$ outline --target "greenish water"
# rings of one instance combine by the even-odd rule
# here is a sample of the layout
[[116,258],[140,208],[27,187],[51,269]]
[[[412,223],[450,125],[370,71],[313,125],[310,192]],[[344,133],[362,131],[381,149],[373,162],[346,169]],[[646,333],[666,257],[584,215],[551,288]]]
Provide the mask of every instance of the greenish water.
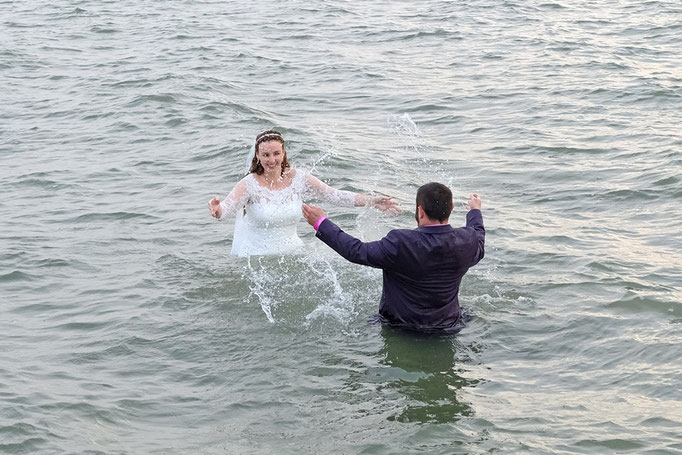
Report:
[[[465,2],[219,2],[215,1],[119,2],[56,1],[48,5],[33,0],[0,2],[0,453],[225,453],[472,454],[487,453],[682,454],[682,277],[682,253],[682,110],[682,6],[673,1]],[[291,162],[338,188],[392,195],[406,210],[395,218],[367,209],[324,207],[344,229],[364,239],[378,239],[393,227],[413,227],[412,205],[417,186],[436,179],[451,186],[458,204],[450,221],[464,224],[464,202],[471,191],[482,194],[487,235],[486,258],[463,279],[461,302],[474,318],[456,339],[408,335],[368,323],[380,296],[381,272],[346,263],[316,239],[303,221],[298,228],[307,246],[300,256],[239,259],[228,256],[233,222],[216,223],[206,212],[208,198],[226,194],[237,181],[254,135],[273,126],[285,132]]]

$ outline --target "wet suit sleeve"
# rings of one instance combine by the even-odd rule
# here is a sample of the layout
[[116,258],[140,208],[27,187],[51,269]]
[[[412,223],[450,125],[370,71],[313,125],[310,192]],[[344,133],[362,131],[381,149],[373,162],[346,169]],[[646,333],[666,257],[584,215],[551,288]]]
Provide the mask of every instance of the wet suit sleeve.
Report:
[[343,257],[349,261],[358,264],[384,269],[390,269],[395,262],[398,250],[397,240],[392,231],[380,240],[371,242],[363,242],[341,230],[338,226],[328,219],[325,219],[319,226],[316,236]]
[[476,264],[483,258],[485,253],[484,249],[485,243],[485,229],[483,223],[481,210],[473,209],[467,212],[466,220],[467,221],[465,229],[471,234],[471,261],[469,266],[472,266]]

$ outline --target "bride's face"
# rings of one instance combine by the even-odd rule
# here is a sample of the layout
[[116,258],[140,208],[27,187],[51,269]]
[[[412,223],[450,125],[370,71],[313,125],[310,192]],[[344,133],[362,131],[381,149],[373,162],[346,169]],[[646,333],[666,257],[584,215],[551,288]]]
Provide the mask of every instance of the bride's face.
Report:
[[259,144],[258,149],[258,157],[266,173],[274,172],[281,173],[281,166],[284,159],[284,152],[282,144],[278,141],[270,141]]

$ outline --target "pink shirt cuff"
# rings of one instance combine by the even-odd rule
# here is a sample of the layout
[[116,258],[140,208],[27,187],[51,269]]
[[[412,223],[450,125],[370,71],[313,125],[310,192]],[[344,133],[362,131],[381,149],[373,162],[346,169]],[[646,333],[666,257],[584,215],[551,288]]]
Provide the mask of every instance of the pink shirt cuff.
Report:
[[315,230],[319,230],[318,229],[320,225],[327,217],[328,216],[324,215],[317,220],[313,226]]

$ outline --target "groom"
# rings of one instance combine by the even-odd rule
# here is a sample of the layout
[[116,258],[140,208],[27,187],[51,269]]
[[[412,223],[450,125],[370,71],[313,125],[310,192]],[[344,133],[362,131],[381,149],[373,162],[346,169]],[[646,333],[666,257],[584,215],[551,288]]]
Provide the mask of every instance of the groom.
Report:
[[480,197],[476,194],[471,195],[467,207],[466,227],[454,228],[447,223],[453,207],[452,194],[448,187],[438,183],[429,183],[419,188],[416,197],[416,219],[419,226],[415,229],[393,229],[381,240],[364,243],[346,233],[330,220],[319,207],[303,204],[303,216],[317,231],[316,236],[342,256],[354,263],[383,269],[383,289],[379,310],[381,321],[414,330],[455,333],[463,327],[458,297],[459,288],[463,275],[484,256],[485,232],[482,219]]

